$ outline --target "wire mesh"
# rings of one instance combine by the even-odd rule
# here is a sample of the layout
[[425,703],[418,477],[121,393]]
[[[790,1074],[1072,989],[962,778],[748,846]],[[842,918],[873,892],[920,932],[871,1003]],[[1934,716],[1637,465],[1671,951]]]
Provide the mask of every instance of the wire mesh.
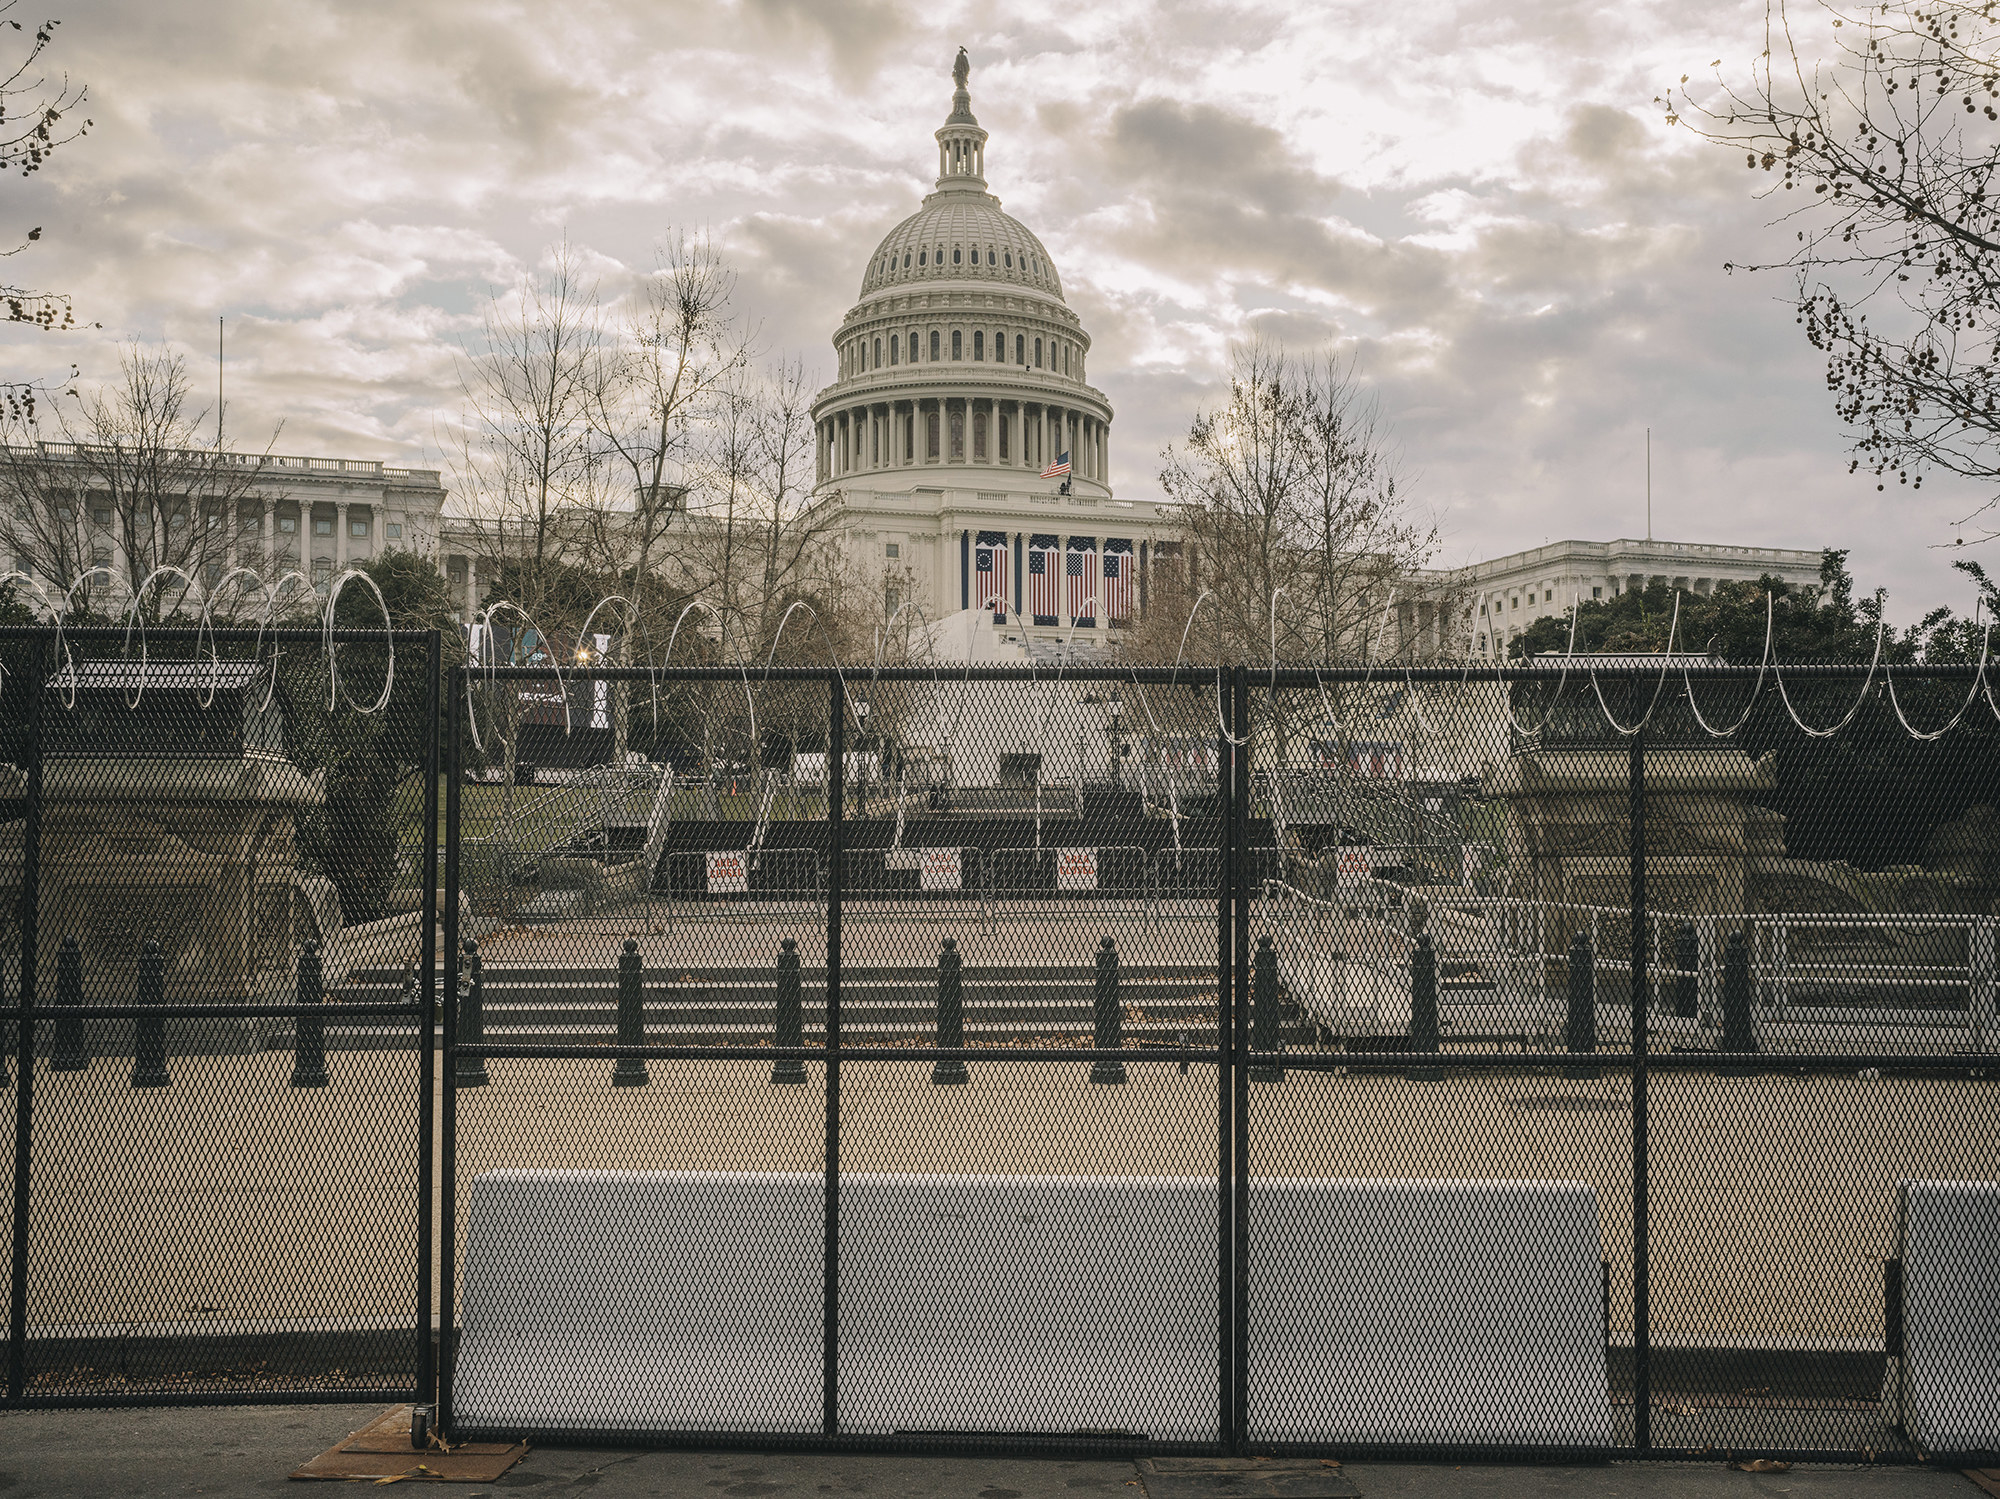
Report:
[[[2000,895],[2000,718],[1975,667],[1837,667],[1745,671],[1641,657],[1479,669],[613,669],[475,669],[367,715],[301,690],[257,640],[156,654],[142,692],[122,645],[0,680],[51,724],[12,712],[0,830],[26,871],[28,762],[41,766],[39,936],[10,927],[0,974],[37,969],[33,1099],[17,1090],[19,1391],[26,1398],[210,1398],[428,1386],[427,1296],[444,1309],[439,1417],[454,1432],[1030,1451],[1816,1455],[1877,1461],[1991,1452],[1994,1182],[1995,923]],[[437,1285],[428,1276],[422,995],[442,979]],[[421,775],[448,709],[442,971],[430,968],[422,908],[439,785]],[[352,642],[341,673],[367,699],[368,642]],[[262,807],[253,837],[216,807]]]
[[[142,644],[114,631],[8,631],[0,641],[0,689],[9,701],[3,752],[20,795],[3,847],[15,1115],[8,1399],[23,1402],[369,1399],[428,1383],[430,1041],[420,1006],[428,994],[435,870],[435,636],[399,636],[405,671],[383,705],[360,709],[331,689],[319,632],[156,632]],[[343,631],[331,642],[349,683],[388,669],[389,638]]]

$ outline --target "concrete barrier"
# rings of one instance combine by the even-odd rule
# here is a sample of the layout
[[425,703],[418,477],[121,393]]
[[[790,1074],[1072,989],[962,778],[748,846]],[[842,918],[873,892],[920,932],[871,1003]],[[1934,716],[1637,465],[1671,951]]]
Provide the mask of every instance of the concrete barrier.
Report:
[[1601,1249],[1594,1190],[1588,1183],[1551,1181],[1265,1179],[1251,1184],[1249,1267],[1250,1307],[1249,1435],[1252,1440],[1358,1444],[1608,1446],[1612,1440],[1603,1333]]
[[[1215,1440],[1217,1429],[1217,1190],[1212,1179],[851,1175],[841,1181],[839,1412],[843,1432],[1124,1432],[1167,1441]],[[821,1421],[822,1180],[818,1176],[500,1170],[472,1183],[455,1398],[458,1421],[468,1429],[818,1431]],[[1594,1197],[1583,1183],[1253,1182],[1251,1207],[1252,1435],[1323,1441],[1526,1441],[1569,1446],[1609,1443]]]
[[2000,1249],[2000,1182],[1907,1181],[1900,1188],[1896,1228],[1897,1257],[1900,1262],[1900,1305],[1887,1307],[1890,1361],[1886,1374],[1886,1401],[1903,1431],[1921,1450],[1933,1453],[1991,1453],[2000,1450]]

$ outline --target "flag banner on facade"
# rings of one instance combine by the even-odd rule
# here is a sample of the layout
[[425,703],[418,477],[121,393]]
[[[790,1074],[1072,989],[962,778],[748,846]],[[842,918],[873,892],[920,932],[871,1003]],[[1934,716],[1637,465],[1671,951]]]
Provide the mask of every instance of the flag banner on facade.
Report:
[[1096,612],[1097,559],[1094,538],[1071,537],[1065,562],[1068,614],[1074,627],[1095,627]]
[[995,623],[1004,623],[1007,609],[1007,548],[1004,532],[979,532],[975,544],[976,576],[974,606],[981,609],[991,608]]
[[1065,450],[1057,454],[1055,460],[1042,472],[1041,477],[1045,479],[1066,476],[1071,472],[1070,454]]
[[1028,547],[1029,611],[1036,625],[1053,626],[1059,624],[1060,604],[1058,569],[1060,553],[1058,539],[1054,535],[1038,534],[1030,537]]
[[1106,618],[1113,623],[1130,620],[1133,613],[1133,578],[1136,560],[1129,540],[1116,539],[1105,542],[1103,561],[1104,596]]

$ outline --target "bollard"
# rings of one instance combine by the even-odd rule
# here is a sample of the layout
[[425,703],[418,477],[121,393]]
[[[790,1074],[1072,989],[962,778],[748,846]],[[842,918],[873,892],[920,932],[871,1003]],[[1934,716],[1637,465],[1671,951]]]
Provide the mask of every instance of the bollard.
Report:
[[1700,947],[1698,933],[1693,922],[1683,922],[1678,929],[1676,939],[1676,966],[1679,971],[1675,987],[1674,1013],[1678,1018],[1693,1019],[1698,1016]]
[[[635,939],[628,938],[624,942],[618,965],[618,992],[616,1022],[616,1042],[622,1047],[640,1047],[645,1045],[643,1001],[643,962]],[[614,1087],[646,1086],[650,1080],[645,1058],[634,1056],[620,1056],[615,1063],[612,1081]]]
[[[1119,983],[1119,960],[1113,939],[1108,935],[1102,939],[1096,958],[1096,978],[1094,1007],[1095,1047],[1100,1050],[1123,1050],[1122,1007]],[[1122,1084],[1128,1081],[1125,1066],[1121,1059],[1107,1058],[1093,1062],[1090,1078],[1093,1083]]]
[[[1579,930],[1569,950],[1568,961],[1566,1048],[1571,1055],[1596,1055],[1597,1042],[1594,951],[1587,933]],[[1572,1062],[1564,1068],[1563,1076],[1573,1079],[1593,1079],[1602,1075],[1597,1065]]]
[[458,1000],[459,1009],[456,1042],[460,1050],[455,1071],[455,1086],[461,1088],[486,1086],[490,1081],[483,1055],[466,1056],[461,1048],[483,1045],[483,964],[476,939],[467,938],[462,945],[466,963],[460,974]]
[[[50,1072],[67,1073],[87,1070],[90,1064],[83,1022],[73,1017],[57,1019],[48,1067]],[[80,949],[76,937],[72,935],[63,938],[57,955],[56,1006],[59,1010],[80,1007],[83,1001]]]
[[[135,1054],[130,1086],[136,1088],[166,1087],[171,1084],[165,1057],[165,1022],[163,1016],[140,1016],[135,1021]],[[155,940],[147,939],[139,955],[136,1002],[141,1007],[158,1007],[164,1004],[164,956]]]
[[[1251,1044],[1253,1052],[1266,1054],[1282,1051],[1282,1020],[1275,949],[1270,935],[1263,935],[1253,959],[1253,984],[1251,1026]],[[1283,1062],[1253,1064],[1250,1074],[1252,1081],[1276,1082],[1284,1079]]]
[[[1439,1020],[1435,950],[1431,935],[1426,930],[1417,937],[1410,959],[1411,1002],[1408,1048],[1412,1053],[1435,1054],[1439,1051]],[[1435,1066],[1411,1066],[1406,1069],[1406,1079],[1414,1081],[1438,1081],[1444,1078],[1443,1068]]]
[[[1726,940],[1723,964],[1722,1020],[1722,1051],[1749,1054],[1758,1051],[1752,1017],[1749,950],[1743,932],[1735,931]],[[1722,1067],[1720,1075],[1734,1077],[1755,1075],[1755,1070],[1749,1066],[1736,1065]]]
[[[326,1087],[329,1082],[325,1051],[324,1017],[320,1014],[309,1014],[303,1007],[295,1018],[295,1063],[288,1085],[297,1088]],[[296,1001],[299,1006],[319,1009],[324,1003],[323,971],[317,943],[308,941],[301,950],[297,965]]]
[[[782,941],[777,967],[776,1046],[797,1048],[803,1046],[803,1010],[801,988],[800,961],[794,939],[787,938]],[[804,1084],[808,1079],[802,1058],[781,1058],[774,1062],[771,1079],[772,1084]]]
[[[964,1044],[962,974],[962,955],[957,951],[955,939],[948,937],[943,940],[938,962],[936,1009],[936,1045],[940,1048],[962,1048]],[[969,1079],[964,1059],[941,1058],[934,1065],[931,1081],[939,1085],[965,1084]]]

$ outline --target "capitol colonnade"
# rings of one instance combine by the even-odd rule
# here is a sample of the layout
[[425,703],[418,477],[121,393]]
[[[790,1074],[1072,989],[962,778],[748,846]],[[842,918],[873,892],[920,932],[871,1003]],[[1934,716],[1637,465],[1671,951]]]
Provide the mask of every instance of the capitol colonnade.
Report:
[[1072,478],[1104,484],[1108,476],[1108,421],[1100,413],[1051,401],[1037,402],[995,392],[865,402],[822,415],[818,421],[819,447],[817,477],[821,482],[896,469],[967,463],[1042,472],[1061,452],[1071,454]]

